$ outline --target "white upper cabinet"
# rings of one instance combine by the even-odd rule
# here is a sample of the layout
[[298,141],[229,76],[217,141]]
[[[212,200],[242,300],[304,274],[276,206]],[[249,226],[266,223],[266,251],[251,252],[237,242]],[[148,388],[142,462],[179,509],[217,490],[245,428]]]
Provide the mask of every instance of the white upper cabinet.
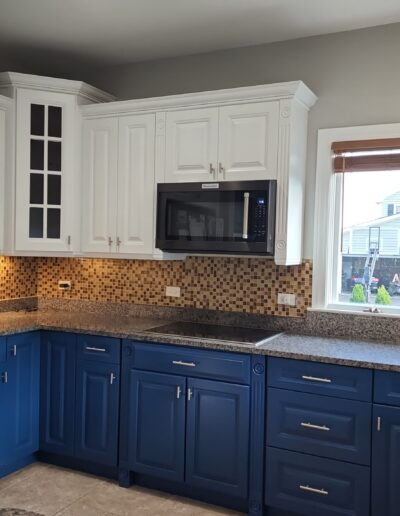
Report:
[[155,141],[155,114],[147,114],[122,117],[98,118],[83,121],[83,188],[82,197],[83,213],[82,236],[82,252],[87,253],[107,253],[151,255],[154,247],[154,199]]
[[39,251],[44,249],[50,251],[68,251],[72,242],[73,224],[73,189],[75,168],[74,163],[74,123],[76,102],[73,96],[50,92],[22,90],[18,91],[16,134],[16,218],[15,247],[16,251]]
[[81,222],[80,181],[81,119],[78,106],[86,103],[113,100],[112,96],[81,82],[7,72],[2,72],[0,76],[0,91],[11,98],[13,117],[8,120],[8,152],[11,157],[7,159],[4,185],[7,198],[5,205],[6,216],[4,252],[8,254],[30,254],[35,255],[80,252],[80,226]]
[[154,221],[154,178],[155,170],[154,166],[155,158],[155,115],[149,114],[145,115],[135,115],[127,117],[121,117],[119,121],[119,148],[118,171],[118,198],[117,241],[118,251],[122,253],[129,253],[152,254],[154,245],[154,235],[153,231]]
[[165,182],[189,182],[268,179],[276,178],[277,168],[279,101],[272,101],[223,106],[222,107],[194,109],[166,112]]
[[218,108],[204,108],[197,109],[168,112],[166,118],[166,148],[165,171],[165,182],[171,182],[207,181],[216,179],[216,167],[218,156]]
[[255,103],[220,107],[219,114],[219,125],[218,180],[230,180],[234,181],[241,180],[272,179],[276,178],[277,162],[279,107],[278,101]]
[[82,175],[83,184],[82,197],[83,216],[82,221],[82,251],[90,253],[107,253],[116,249],[116,223],[117,189],[118,143],[118,120],[113,118],[101,118],[92,120],[85,120],[83,124],[83,152]]

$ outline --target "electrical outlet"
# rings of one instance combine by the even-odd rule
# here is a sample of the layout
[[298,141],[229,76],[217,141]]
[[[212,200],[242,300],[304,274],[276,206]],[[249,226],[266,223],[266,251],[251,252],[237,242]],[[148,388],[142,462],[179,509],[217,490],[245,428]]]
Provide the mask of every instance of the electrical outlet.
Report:
[[181,295],[181,291],[180,287],[172,286],[166,286],[166,290],[165,295],[169,297],[180,297]]
[[277,299],[278,304],[283,305],[292,306],[296,306],[296,296],[295,294],[285,293],[278,293],[278,301]]
[[69,280],[59,280],[58,282],[58,286],[59,290],[71,290],[72,284],[73,283]]

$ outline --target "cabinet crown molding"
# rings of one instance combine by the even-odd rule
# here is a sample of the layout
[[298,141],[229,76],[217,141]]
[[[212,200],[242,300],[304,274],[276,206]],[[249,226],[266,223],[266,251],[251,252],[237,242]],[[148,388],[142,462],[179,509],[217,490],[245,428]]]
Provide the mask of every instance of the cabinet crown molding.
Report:
[[26,74],[15,72],[0,72],[0,90],[3,88],[24,88],[77,95],[84,102],[109,102],[117,100],[114,96],[84,82],[80,81],[56,78],[44,76]]
[[301,81],[287,82],[252,86],[182,94],[114,102],[103,104],[82,106],[81,110],[84,117],[88,118],[104,116],[124,115],[146,111],[158,111],[183,108],[194,106],[215,105],[219,106],[230,103],[251,102],[261,100],[295,99],[309,110],[315,104],[317,97],[307,85]]

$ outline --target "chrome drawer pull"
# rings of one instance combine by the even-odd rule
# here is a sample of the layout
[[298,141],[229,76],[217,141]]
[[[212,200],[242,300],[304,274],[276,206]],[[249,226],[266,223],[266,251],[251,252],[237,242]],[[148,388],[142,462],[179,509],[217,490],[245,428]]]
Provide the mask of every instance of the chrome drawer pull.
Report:
[[110,375],[110,385],[113,385],[115,380],[116,380],[116,376],[112,373]]
[[193,394],[193,390],[190,388],[188,388],[187,397],[188,401],[191,401]]
[[172,364],[181,366],[190,367],[194,367],[197,365],[193,362],[189,362],[179,361],[174,360],[173,362],[172,360]]
[[327,378],[315,377],[306,375],[302,375],[302,379],[310,381],[326,383],[331,383],[332,381],[331,379]]
[[304,427],[317,430],[324,431],[330,431],[330,427],[329,427],[325,425],[316,425],[309,422],[301,422],[300,426]]
[[11,349],[11,351],[10,349],[11,355],[15,357],[17,354],[17,346],[14,344]]
[[316,494],[325,495],[325,496],[329,494],[329,493],[327,490],[323,489],[319,489],[311,487],[307,485],[299,485],[299,488],[302,490],[314,493]]
[[7,384],[8,382],[8,372],[6,371],[2,373],[1,377],[2,383]]
[[101,348],[93,347],[86,346],[86,350],[88,351],[101,352],[105,352],[108,351],[104,348]]
[[176,397],[179,401],[181,394],[181,388],[182,387],[178,386],[176,388]]

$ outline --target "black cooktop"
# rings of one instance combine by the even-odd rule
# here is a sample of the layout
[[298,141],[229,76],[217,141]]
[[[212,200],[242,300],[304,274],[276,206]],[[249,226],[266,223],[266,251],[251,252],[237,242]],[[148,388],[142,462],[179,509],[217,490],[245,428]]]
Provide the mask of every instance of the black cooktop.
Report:
[[278,334],[278,332],[268,330],[228,326],[224,326],[209,324],[182,322],[173,322],[168,324],[150,329],[149,331],[164,334],[182,336],[192,338],[197,338],[226,341],[247,343],[252,344],[258,344],[263,341]]

